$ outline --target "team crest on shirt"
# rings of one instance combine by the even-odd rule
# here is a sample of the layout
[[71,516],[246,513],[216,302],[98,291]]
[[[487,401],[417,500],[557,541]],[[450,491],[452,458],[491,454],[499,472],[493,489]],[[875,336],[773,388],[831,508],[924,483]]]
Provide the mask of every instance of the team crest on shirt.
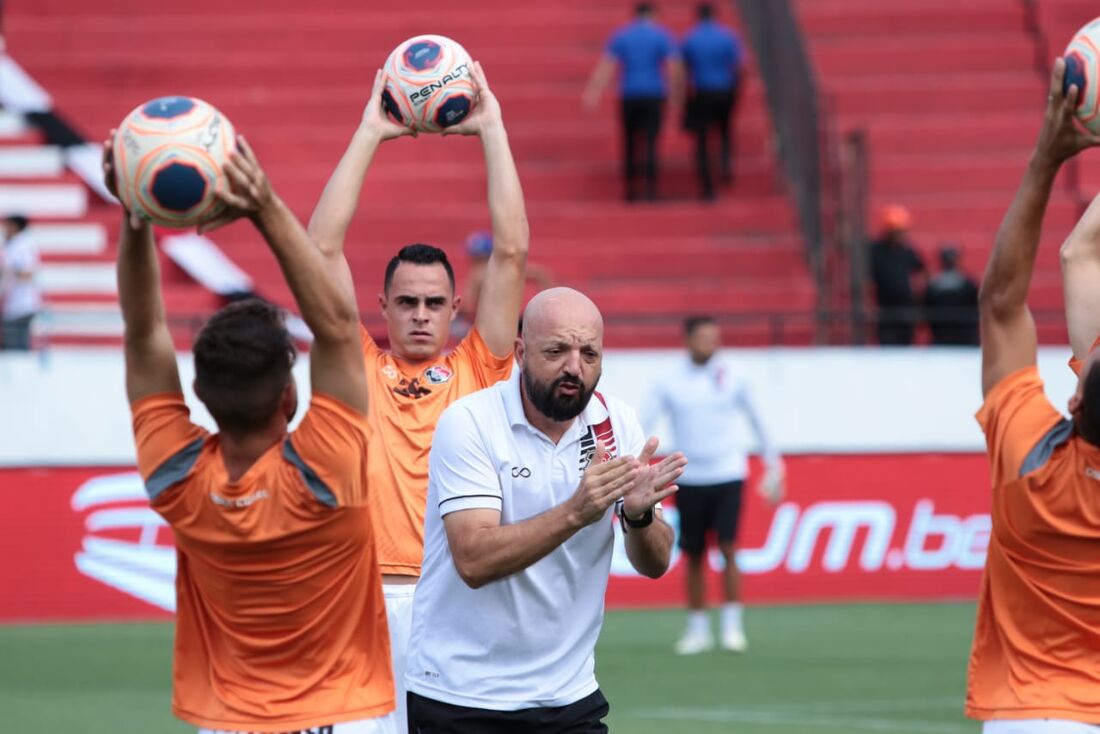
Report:
[[396,380],[399,374],[396,368],[392,365],[386,363],[381,369],[383,376],[390,380]]
[[426,370],[425,375],[426,379],[432,384],[439,385],[447,382],[453,377],[453,371],[445,366],[441,365],[436,365]]
[[595,426],[589,425],[586,435],[581,438],[580,445],[580,469],[583,474],[595,457],[596,441],[603,442],[605,450],[602,460],[607,461],[617,456],[617,444],[609,418]]

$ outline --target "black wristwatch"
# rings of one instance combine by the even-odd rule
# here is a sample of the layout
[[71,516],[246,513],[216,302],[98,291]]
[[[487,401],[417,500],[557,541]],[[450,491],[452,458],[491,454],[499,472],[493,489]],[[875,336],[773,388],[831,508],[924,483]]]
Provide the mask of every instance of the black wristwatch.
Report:
[[626,514],[625,509],[625,504],[620,504],[619,511],[619,519],[624,531],[627,532],[627,528],[635,529],[639,529],[647,527],[653,523],[654,517],[654,511],[652,507],[645,512],[640,519],[634,520],[630,519]]

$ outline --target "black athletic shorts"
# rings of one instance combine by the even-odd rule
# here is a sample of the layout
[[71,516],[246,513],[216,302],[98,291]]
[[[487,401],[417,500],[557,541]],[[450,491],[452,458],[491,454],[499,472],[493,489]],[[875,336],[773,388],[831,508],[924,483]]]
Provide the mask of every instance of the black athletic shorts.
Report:
[[720,543],[733,543],[737,538],[744,482],[739,480],[713,485],[686,485],[681,483],[675,497],[676,504],[679,515],[680,529],[679,546],[686,553],[696,555],[703,553],[706,547],[706,535],[708,530],[715,529]]
[[408,731],[418,734],[607,734],[608,728],[602,721],[609,711],[609,706],[601,691],[597,690],[583,699],[567,706],[559,707],[521,709],[516,711],[499,711],[453,705],[421,696],[412,692],[407,692]]

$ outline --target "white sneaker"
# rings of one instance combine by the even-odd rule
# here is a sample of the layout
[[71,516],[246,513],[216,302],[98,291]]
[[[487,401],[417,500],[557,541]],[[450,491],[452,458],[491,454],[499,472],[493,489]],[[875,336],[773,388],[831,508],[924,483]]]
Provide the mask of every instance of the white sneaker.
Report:
[[721,646],[724,650],[732,652],[739,653],[746,651],[748,646],[746,637],[742,631],[738,630],[728,630],[723,632],[721,639]]
[[714,640],[709,631],[705,633],[690,630],[675,644],[675,652],[679,655],[692,655],[702,653],[714,649]]

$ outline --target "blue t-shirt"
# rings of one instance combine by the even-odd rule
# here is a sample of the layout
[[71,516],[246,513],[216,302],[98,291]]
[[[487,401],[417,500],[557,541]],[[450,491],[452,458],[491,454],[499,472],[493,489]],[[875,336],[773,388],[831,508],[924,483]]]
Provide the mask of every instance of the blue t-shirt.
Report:
[[741,45],[735,34],[727,28],[714,21],[700,21],[685,37],[682,44],[682,55],[692,87],[697,91],[724,91],[733,89],[738,81],[737,75],[742,55]]
[[671,33],[651,20],[641,19],[625,25],[613,34],[606,47],[606,53],[616,59],[620,66],[620,92],[623,98],[662,97],[667,96],[667,84],[665,76],[665,62],[677,54],[676,43]]

